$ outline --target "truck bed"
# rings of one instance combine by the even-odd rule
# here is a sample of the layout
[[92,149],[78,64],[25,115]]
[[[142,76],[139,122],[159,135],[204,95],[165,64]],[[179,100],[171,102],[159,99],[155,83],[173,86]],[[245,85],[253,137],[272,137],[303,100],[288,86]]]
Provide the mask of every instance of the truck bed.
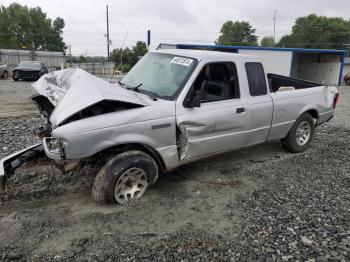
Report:
[[324,86],[321,84],[312,82],[295,78],[269,73],[267,75],[270,91],[274,92],[278,91],[280,87],[293,87],[296,89],[302,89],[320,86]]

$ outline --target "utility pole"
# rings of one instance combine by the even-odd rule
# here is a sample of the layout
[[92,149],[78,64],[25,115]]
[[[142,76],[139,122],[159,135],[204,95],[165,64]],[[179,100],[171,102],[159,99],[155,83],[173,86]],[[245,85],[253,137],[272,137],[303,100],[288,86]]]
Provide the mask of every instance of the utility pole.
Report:
[[273,16],[274,24],[274,35],[273,33],[274,45],[276,42],[276,20],[277,10],[274,10],[274,18]]
[[109,15],[108,9],[108,5],[106,5],[106,10],[107,26],[107,36],[106,34],[107,38],[107,60],[109,63],[109,58],[110,54],[109,49],[110,42],[109,37],[109,19],[108,15]]

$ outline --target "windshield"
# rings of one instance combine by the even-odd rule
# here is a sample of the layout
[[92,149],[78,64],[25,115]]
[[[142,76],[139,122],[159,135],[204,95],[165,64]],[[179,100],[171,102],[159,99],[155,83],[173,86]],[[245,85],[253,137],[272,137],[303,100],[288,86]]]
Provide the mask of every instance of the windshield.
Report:
[[136,64],[122,80],[121,83],[127,87],[138,87],[137,90],[141,92],[144,91],[152,94],[157,97],[170,100],[174,98],[181,89],[187,78],[196,65],[197,61],[193,58],[182,57],[166,54],[152,53],[148,53]]
[[20,63],[19,66],[20,67],[24,67],[33,68],[40,69],[41,67],[40,63],[36,62],[24,61]]

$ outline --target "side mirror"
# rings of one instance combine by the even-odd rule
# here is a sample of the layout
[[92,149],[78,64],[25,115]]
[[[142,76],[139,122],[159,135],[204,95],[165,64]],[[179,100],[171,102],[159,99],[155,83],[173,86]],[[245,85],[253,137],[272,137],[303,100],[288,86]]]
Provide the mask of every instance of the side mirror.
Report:
[[187,108],[200,107],[200,103],[203,91],[202,93],[202,90],[195,90],[193,96],[187,96],[184,101],[184,106]]
[[207,83],[206,79],[202,84],[200,89],[198,89],[194,90],[194,92],[192,96],[190,95],[187,96],[184,101],[184,106],[188,108],[196,107],[200,107],[200,103],[203,96],[203,93],[206,87]]
[[200,107],[200,104],[202,96],[203,90],[201,89],[199,90],[195,90],[193,100],[192,98],[192,103],[194,107]]

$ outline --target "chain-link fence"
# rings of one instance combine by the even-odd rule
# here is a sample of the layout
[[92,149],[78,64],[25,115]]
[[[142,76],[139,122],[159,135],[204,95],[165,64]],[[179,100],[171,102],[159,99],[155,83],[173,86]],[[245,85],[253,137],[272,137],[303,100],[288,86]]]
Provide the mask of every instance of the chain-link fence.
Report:
[[0,49],[0,61],[8,65],[8,72],[11,74],[13,68],[15,68],[20,62],[25,61],[39,61],[44,63],[48,69],[49,72],[66,68],[80,68],[92,74],[99,75],[104,75],[108,76],[120,73],[115,70],[115,62],[102,62],[80,63],[71,63],[73,64],[66,63],[66,57],[63,52],[52,52],[40,51],[22,50]]
[[99,75],[112,75],[117,72],[114,72],[115,68],[115,63],[113,62],[93,62],[89,63],[77,63],[67,64],[67,67],[78,68],[80,68],[92,74]]

